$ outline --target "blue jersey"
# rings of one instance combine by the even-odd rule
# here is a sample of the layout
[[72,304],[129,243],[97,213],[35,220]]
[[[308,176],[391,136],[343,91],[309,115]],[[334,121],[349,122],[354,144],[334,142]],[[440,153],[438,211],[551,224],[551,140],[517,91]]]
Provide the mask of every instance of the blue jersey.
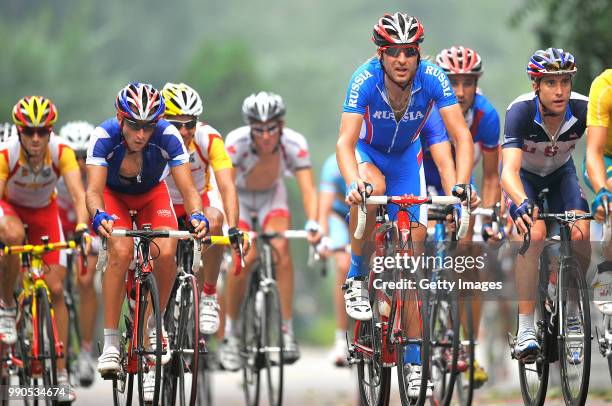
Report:
[[92,134],[88,149],[86,164],[107,167],[107,179],[106,184],[108,188],[116,192],[128,194],[142,194],[150,190],[164,179],[169,174],[169,168],[189,162],[189,155],[183,143],[182,138],[176,128],[163,119],[159,121],[155,129],[143,151],[142,169],[138,177],[132,181],[119,176],[120,167],[126,153],[126,148],[117,118],[112,118],[105,121],[96,128]]
[[[474,144],[474,167],[481,158],[481,151],[486,151],[497,150],[499,146],[500,125],[498,113],[488,100],[482,94],[476,93],[472,106],[463,114],[466,123],[470,130]],[[423,161],[427,185],[435,186],[439,192],[442,188],[440,176],[437,168],[434,163],[427,144],[422,139],[424,154]],[[432,115],[428,121],[435,119]]]
[[346,193],[346,184],[340,172],[337,162],[335,153],[327,158],[322,168],[320,183],[320,190],[333,193],[337,196],[332,205],[333,210],[344,218],[349,211],[349,207],[344,200]]
[[355,71],[349,84],[343,108],[343,112],[362,114],[364,118],[358,142],[367,144],[378,151],[386,153],[400,153],[407,149],[413,142],[417,141],[434,107],[434,102],[438,109],[458,103],[447,76],[440,68],[428,61],[422,60],[417,69],[412,86],[410,102],[401,120],[397,122],[387,96],[384,80],[384,74],[379,59],[371,58]]

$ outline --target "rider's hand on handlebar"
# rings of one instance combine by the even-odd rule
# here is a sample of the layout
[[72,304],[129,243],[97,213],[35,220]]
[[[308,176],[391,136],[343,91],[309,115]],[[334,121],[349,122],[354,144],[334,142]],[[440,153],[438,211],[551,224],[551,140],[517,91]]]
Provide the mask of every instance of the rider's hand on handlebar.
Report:
[[105,238],[110,238],[113,230],[114,220],[118,218],[118,217],[114,215],[110,215],[104,211],[98,209],[93,219],[92,224],[95,232]]
[[74,239],[79,245],[81,249],[83,255],[88,255],[91,249],[91,237],[88,232],[88,228],[87,224],[83,223],[76,224],[74,235]]
[[350,205],[354,205],[358,204],[362,202],[362,198],[361,194],[366,190],[366,183],[362,179],[358,178],[349,185],[347,189],[345,198],[345,202]]
[[529,199],[525,199],[515,210],[511,210],[510,213],[514,221],[518,231],[520,235],[526,234],[529,230],[535,223],[535,219],[537,219],[539,210],[537,206]]
[[245,238],[245,233],[237,227],[230,227],[228,230],[228,236],[232,244],[232,247],[237,255],[241,255],[246,256],[250,248],[250,240],[247,238]]
[[[464,184],[458,184],[453,187],[452,194],[460,198],[463,206],[467,206],[467,197],[465,193],[466,186],[471,186]],[[470,192],[471,209],[475,209],[480,205],[481,201],[480,197],[477,194],[474,188],[469,187]]]
[[602,199],[604,196],[608,196],[609,206],[610,209],[608,213],[612,213],[612,194],[606,187],[602,187],[598,192],[593,202],[591,207],[591,211],[594,215],[596,221],[602,223],[605,219],[604,208],[602,203]]
[[308,233],[307,238],[308,242],[312,245],[316,245],[321,240],[322,236],[321,231],[321,227],[317,221],[311,219],[306,221],[304,228]]
[[208,220],[205,216],[202,211],[196,211],[191,214],[190,218],[190,222],[193,227],[198,239],[204,238],[208,232],[209,228],[209,224]]

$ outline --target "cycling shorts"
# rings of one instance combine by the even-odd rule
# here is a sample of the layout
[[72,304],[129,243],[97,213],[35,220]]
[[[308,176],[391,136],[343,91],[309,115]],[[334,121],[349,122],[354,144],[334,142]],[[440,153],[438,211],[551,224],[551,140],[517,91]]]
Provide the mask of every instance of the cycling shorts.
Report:
[[281,217],[290,219],[290,214],[288,206],[286,188],[282,179],[279,179],[273,187],[267,190],[261,191],[250,191],[242,188],[238,188],[238,195],[240,216],[239,227],[243,230],[253,230],[253,226],[251,217],[251,213],[256,214],[257,220],[261,226],[261,228],[265,230],[267,224],[272,218]]
[[348,226],[344,218],[340,216],[334,212],[328,217],[329,237],[331,241],[330,249],[333,251],[341,251],[345,250],[345,247],[350,243]]
[[[604,154],[604,165],[606,172],[606,179],[612,178],[612,157]],[[589,189],[595,193],[599,192],[594,190],[587,173],[586,162],[586,153],[583,159],[583,180]]]
[[[0,200],[0,217],[7,216],[13,216],[19,218],[25,226],[27,223],[27,242],[30,244],[41,244],[43,236],[47,236],[50,242],[57,242],[64,241],[64,235],[62,230],[57,202],[54,198],[50,204],[45,207],[39,208],[23,207]],[[43,255],[42,258],[45,264],[50,265],[58,265],[66,266],[66,250],[54,251]]]
[[131,210],[137,210],[136,221],[137,227],[142,228],[143,224],[151,224],[151,229],[157,229],[162,227],[166,227],[175,230],[178,228],[177,221],[166,184],[164,182],[160,182],[150,190],[144,193],[136,195],[126,194],[113,191],[108,188],[104,189],[104,199],[105,209],[107,213],[118,216],[114,223],[114,228],[121,229],[132,229],[132,221],[129,212]]
[[[370,163],[377,167],[385,177],[386,183],[386,195],[390,196],[395,195],[412,194],[418,196],[426,196],[426,186],[422,161],[422,151],[420,142],[414,142],[407,147],[403,152],[397,153],[386,153],[378,151],[371,146],[358,141],[356,149],[357,164]],[[416,205],[408,208],[411,219],[425,225],[427,224],[427,212],[426,205]],[[398,206],[390,204],[386,207],[390,220],[395,220],[398,212]]]
[[[549,189],[547,200],[549,213],[562,213],[569,210],[581,210],[589,213],[589,207],[579,183],[574,164],[572,158],[568,162],[550,174],[542,177],[534,174],[523,169],[520,170],[520,176],[525,191],[528,197],[536,201],[539,194],[545,187]],[[510,201],[509,197],[504,193],[511,213],[515,212],[518,207],[515,203]],[[540,211],[545,208],[539,207]]]

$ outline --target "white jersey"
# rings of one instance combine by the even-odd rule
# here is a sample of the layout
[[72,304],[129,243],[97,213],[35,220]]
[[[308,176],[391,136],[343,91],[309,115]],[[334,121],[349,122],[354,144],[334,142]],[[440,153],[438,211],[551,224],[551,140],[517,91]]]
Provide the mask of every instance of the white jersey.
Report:
[[[239,189],[246,189],[246,180],[248,175],[258,162],[259,158],[252,144],[251,134],[250,126],[244,126],[236,129],[229,133],[225,142],[227,151],[236,170],[236,184]],[[284,127],[280,139],[280,149],[281,155],[280,172],[277,176],[279,180],[283,176],[292,176],[298,170],[312,167],[307,143],[305,137],[301,134],[289,128]]]

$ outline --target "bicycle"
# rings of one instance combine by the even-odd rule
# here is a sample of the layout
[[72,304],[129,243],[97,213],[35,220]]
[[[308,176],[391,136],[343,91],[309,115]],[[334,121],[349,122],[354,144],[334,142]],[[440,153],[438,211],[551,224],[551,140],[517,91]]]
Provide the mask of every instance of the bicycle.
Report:
[[[430,356],[430,327],[429,290],[416,283],[414,288],[410,288],[410,283],[426,278],[422,268],[410,271],[401,267],[393,267],[392,271],[386,270],[380,273],[369,271],[368,286],[373,315],[370,321],[356,321],[352,341],[349,347],[349,364],[357,364],[361,404],[375,406],[388,404],[390,395],[391,377],[391,367],[397,366],[398,381],[401,401],[403,405],[424,405],[427,396]],[[423,204],[452,205],[460,202],[459,198],[448,196],[420,197],[411,195],[397,196],[366,196],[364,191],[358,213],[358,221],[354,236],[359,239],[363,236],[367,213],[367,205],[377,205],[376,222],[374,235],[376,256],[402,255],[413,256],[414,251],[408,207]],[[420,391],[417,400],[411,399],[408,395],[406,380],[413,366],[404,363],[404,351],[407,344],[417,345],[420,349],[421,374]],[[396,225],[387,221],[384,205],[395,204],[399,206]],[[398,283],[402,286],[407,283],[409,288],[395,289],[390,293],[385,289],[375,288],[377,281]],[[407,337],[403,329],[411,322],[417,323],[420,330],[420,338]],[[413,320],[409,320],[410,313],[405,308],[405,303],[415,303],[418,309],[411,311],[417,315]],[[463,221],[459,232],[465,235],[469,221]],[[467,219],[468,211],[464,210],[462,220]]]
[[[607,359],[610,377],[612,381],[612,316],[604,314],[601,329],[596,326],[596,334],[600,352],[603,357]],[[603,235],[602,242],[604,246],[603,249],[605,249],[605,245],[609,244],[612,234],[612,225],[610,220],[609,201],[607,196],[603,196],[602,201],[602,206],[604,210],[604,214]]]
[[248,233],[257,252],[258,257],[251,271],[246,293],[241,312],[242,326],[240,353],[242,359],[243,382],[246,404],[250,406],[259,405],[261,371],[265,370],[267,381],[268,400],[271,406],[278,406],[282,404],[283,392],[283,378],[284,352],[280,299],[277,283],[271,240],[278,238],[295,239],[307,239],[308,231],[298,230],[287,230],[283,232],[260,232],[256,215],[251,215],[255,231]]
[[[163,387],[163,405],[175,405],[178,396],[180,406],[195,406],[199,388],[208,394],[210,389],[206,384],[209,379],[207,371],[207,339],[199,333],[199,290],[195,276],[200,270],[200,262],[201,252],[196,252],[199,248],[196,243],[190,245],[188,240],[178,240],[177,255],[178,272],[165,313],[164,318],[172,358],[164,368]],[[230,237],[218,236],[210,236],[203,240],[204,243],[230,245]],[[205,364],[200,366],[200,360]],[[198,385],[199,381],[205,385]]]
[[[6,246],[0,242],[0,251],[1,255],[21,254],[22,289],[17,298],[18,316],[16,321],[17,325],[17,343],[12,346],[3,346],[2,355],[2,366],[3,383],[10,383],[10,375],[18,375],[19,386],[39,386],[39,378],[44,386],[57,386],[57,360],[64,356],[64,344],[59,340],[54,311],[50,299],[50,291],[45,281],[44,262],[41,255],[54,251],[66,249],[75,249],[79,244],[73,240],[65,242],[48,242],[48,237],[42,237],[42,244],[33,245],[29,244],[17,246]],[[63,399],[47,397],[44,401],[46,405],[55,405]],[[24,403],[28,406],[29,402],[25,399]],[[34,400],[34,404],[38,404],[38,400]]]
[[[588,394],[591,354],[591,337],[590,304],[585,277],[577,260],[573,258],[571,246],[571,226],[578,220],[593,220],[591,213],[580,214],[570,211],[559,214],[540,213],[537,219],[555,221],[560,227],[560,234],[558,243],[554,238],[547,240],[559,245],[558,266],[551,265],[552,257],[547,254],[541,256],[539,268],[540,276],[535,299],[536,336],[540,347],[534,364],[526,364],[519,361],[519,376],[522,396],[526,405],[535,406],[543,405],[546,397],[549,373],[549,364],[558,360],[560,364],[560,369],[562,392],[567,405],[584,405]],[[524,241],[519,251],[523,255],[530,245],[530,236],[529,232],[524,235]],[[512,357],[516,359],[514,348],[517,339],[509,333],[509,342]],[[556,284],[548,284],[551,279],[551,268],[553,268],[552,275],[556,277]],[[578,313],[568,316],[568,311],[576,309]],[[578,384],[574,385],[574,378],[578,380]]]
[[[76,276],[74,272],[77,267],[75,251],[69,250],[67,257],[66,276],[64,286],[64,298],[68,312],[68,341],[66,347],[66,360],[67,370],[69,381],[75,386],[80,381],[73,378],[78,376],[77,358],[80,351],[81,339],[79,319],[76,303],[76,298],[74,280]],[[82,265],[86,267],[86,259]]]

